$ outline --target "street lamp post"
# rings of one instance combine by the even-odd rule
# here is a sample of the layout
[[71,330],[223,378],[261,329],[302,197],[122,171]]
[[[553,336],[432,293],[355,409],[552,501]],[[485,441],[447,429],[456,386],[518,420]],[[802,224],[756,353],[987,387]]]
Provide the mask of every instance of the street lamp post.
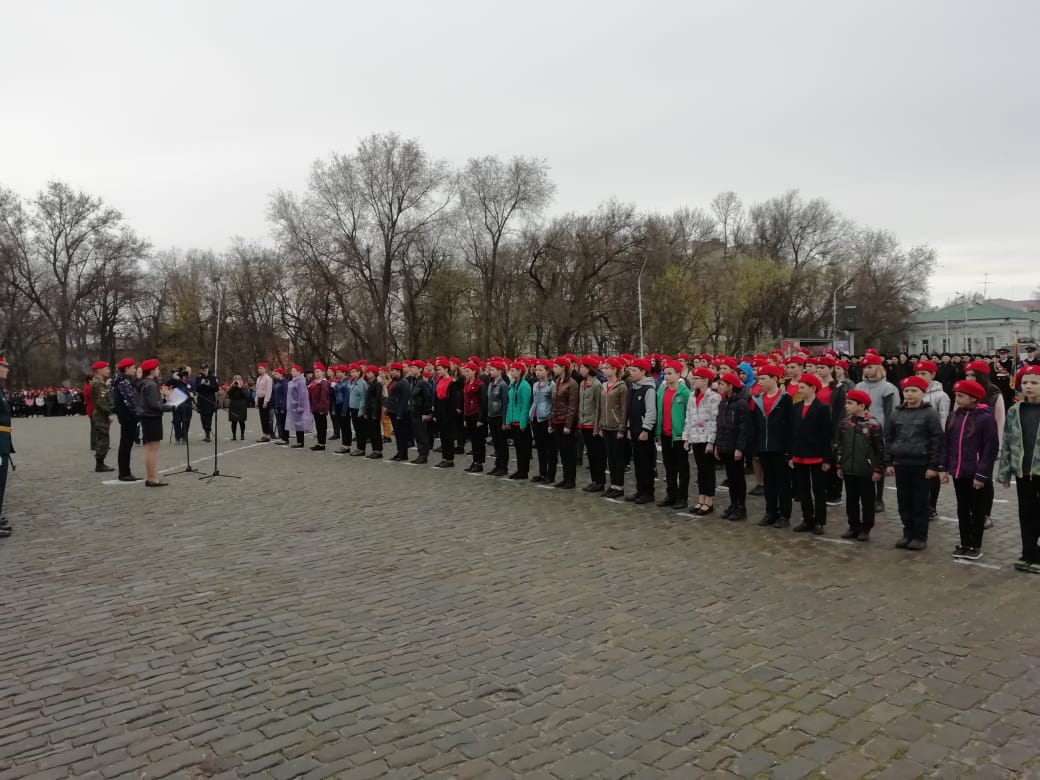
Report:
[[637,276],[638,321],[639,327],[640,351],[640,357],[646,354],[644,339],[643,304],[641,284],[642,277],[649,257],[645,256]]

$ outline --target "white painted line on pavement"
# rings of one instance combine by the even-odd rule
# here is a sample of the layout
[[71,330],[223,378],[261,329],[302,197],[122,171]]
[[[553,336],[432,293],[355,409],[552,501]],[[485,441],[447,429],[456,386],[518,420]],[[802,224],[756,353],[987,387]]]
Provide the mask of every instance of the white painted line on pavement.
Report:
[[853,545],[857,543],[852,540],[848,540],[832,538],[829,538],[825,536],[816,536],[815,539],[821,541],[832,543],[848,545]]
[[1000,565],[984,563],[976,561],[961,559],[953,559],[954,563],[965,565],[969,565],[976,566],[992,570],[998,570],[1002,568]]

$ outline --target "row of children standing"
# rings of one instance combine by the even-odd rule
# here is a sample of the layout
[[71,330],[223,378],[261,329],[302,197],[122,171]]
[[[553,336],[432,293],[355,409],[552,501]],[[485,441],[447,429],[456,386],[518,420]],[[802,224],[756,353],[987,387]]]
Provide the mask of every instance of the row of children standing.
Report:
[[[848,364],[834,356],[758,356],[749,361],[710,355],[664,359],[659,373],[650,359],[567,355],[553,360],[447,359],[404,361],[382,369],[371,365],[331,366],[331,383],[318,363],[309,387],[298,365],[291,369],[298,391],[281,402],[277,372],[273,408],[288,417],[281,440],[294,431],[302,448],[304,431],[317,431],[315,450],[325,449],[323,415],[331,413],[343,439],[342,453],[382,457],[384,407],[398,442],[394,461],[404,461],[413,442],[419,452],[413,464],[426,464],[433,438],[440,438],[440,468],[452,468],[462,438],[468,439],[473,460],[466,471],[548,484],[561,489],[576,489],[579,453],[584,450],[591,480],[583,490],[617,500],[625,496],[625,470],[630,465],[636,485],[626,498],[703,516],[714,512],[716,461],[725,466],[731,502],[721,516],[735,521],[747,518],[745,463],[753,460],[767,507],[759,525],[789,528],[796,499],[802,515],[795,532],[823,534],[828,506],[839,503],[843,488],[849,527],[843,538],[868,541],[877,513],[883,511],[885,476],[894,478],[903,533],[897,548],[924,550],[941,483],[954,482],[961,533],[956,558],[978,559],[993,498],[993,468],[1003,431],[1012,430],[1002,467],[1015,477],[1033,519],[1022,522],[1023,552],[1018,569],[1039,568],[1035,490],[1040,461],[1032,415],[1040,396],[1040,368],[1029,367],[1020,378],[1024,405],[1007,415],[984,362],[969,364],[951,399],[935,379],[936,365],[921,360],[897,390],[885,377],[883,359],[871,350],[860,362],[862,380],[856,385],[847,378]],[[665,495],[656,500],[654,478],[658,443],[665,472]],[[690,452],[696,468],[697,499],[690,501]],[[516,468],[510,472],[510,439],[515,449]],[[352,432],[359,446],[350,451]]]

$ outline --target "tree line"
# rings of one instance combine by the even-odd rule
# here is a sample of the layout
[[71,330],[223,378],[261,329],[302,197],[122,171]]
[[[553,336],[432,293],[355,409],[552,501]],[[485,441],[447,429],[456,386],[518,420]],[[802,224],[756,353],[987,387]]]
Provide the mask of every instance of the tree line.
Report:
[[0,187],[0,349],[14,361],[16,382],[52,382],[80,376],[97,356],[155,355],[167,363],[197,362],[212,354],[218,310],[222,311],[222,371],[246,372],[258,359],[388,360],[407,356],[640,352],[639,288],[642,292],[643,344],[652,351],[710,350],[735,354],[776,346],[781,337],[827,337],[833,329],[833,304],[859,303],[859,343],[897,349],[916,311],[924,306],[936,253],[928,246],[905,247],[890,231],[859,226],[821,198],[806,198],[795,189],[760,203],[744,204],[734,192],[722,192],[706,206],[655,214],[614,199],[587,213],[550,214],[555,191],[547,162],[534,158],[473,157],[458,169],[429,154],[419,142],[391,133],[369,136],[351,154],[334,154],[313,164],[305,191],[272,193],[268,211],[272,240],[237,241],[223,251],[155,249],[111,205],[57,181],[29,200]]

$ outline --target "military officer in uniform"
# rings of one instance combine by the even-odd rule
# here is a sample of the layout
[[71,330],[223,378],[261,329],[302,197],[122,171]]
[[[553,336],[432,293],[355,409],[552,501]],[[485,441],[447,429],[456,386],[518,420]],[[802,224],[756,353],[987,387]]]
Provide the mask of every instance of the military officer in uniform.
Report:
[[108,380],[111,371],[107,362],[103,361],[98,361],[93,364],[92,369],[94,373],[90,386],[90,396],[93,408],[93,419],[96,436],[95,465],[95,472],[108,472],[115,471],[114,467],[108,466],[105,462],[110,446],[109,430],[114,417],[114,407]]
[[12,438],[12,424],[10,408],[2,386],[6,381],[9,371],[9,365],[4,357],[0,355],[0,400],[0,538],[6,538],[12,535],[12,529],[3,512],[3,505],[6,488],[7,475],[10,462],[10,455],[14,453]]

